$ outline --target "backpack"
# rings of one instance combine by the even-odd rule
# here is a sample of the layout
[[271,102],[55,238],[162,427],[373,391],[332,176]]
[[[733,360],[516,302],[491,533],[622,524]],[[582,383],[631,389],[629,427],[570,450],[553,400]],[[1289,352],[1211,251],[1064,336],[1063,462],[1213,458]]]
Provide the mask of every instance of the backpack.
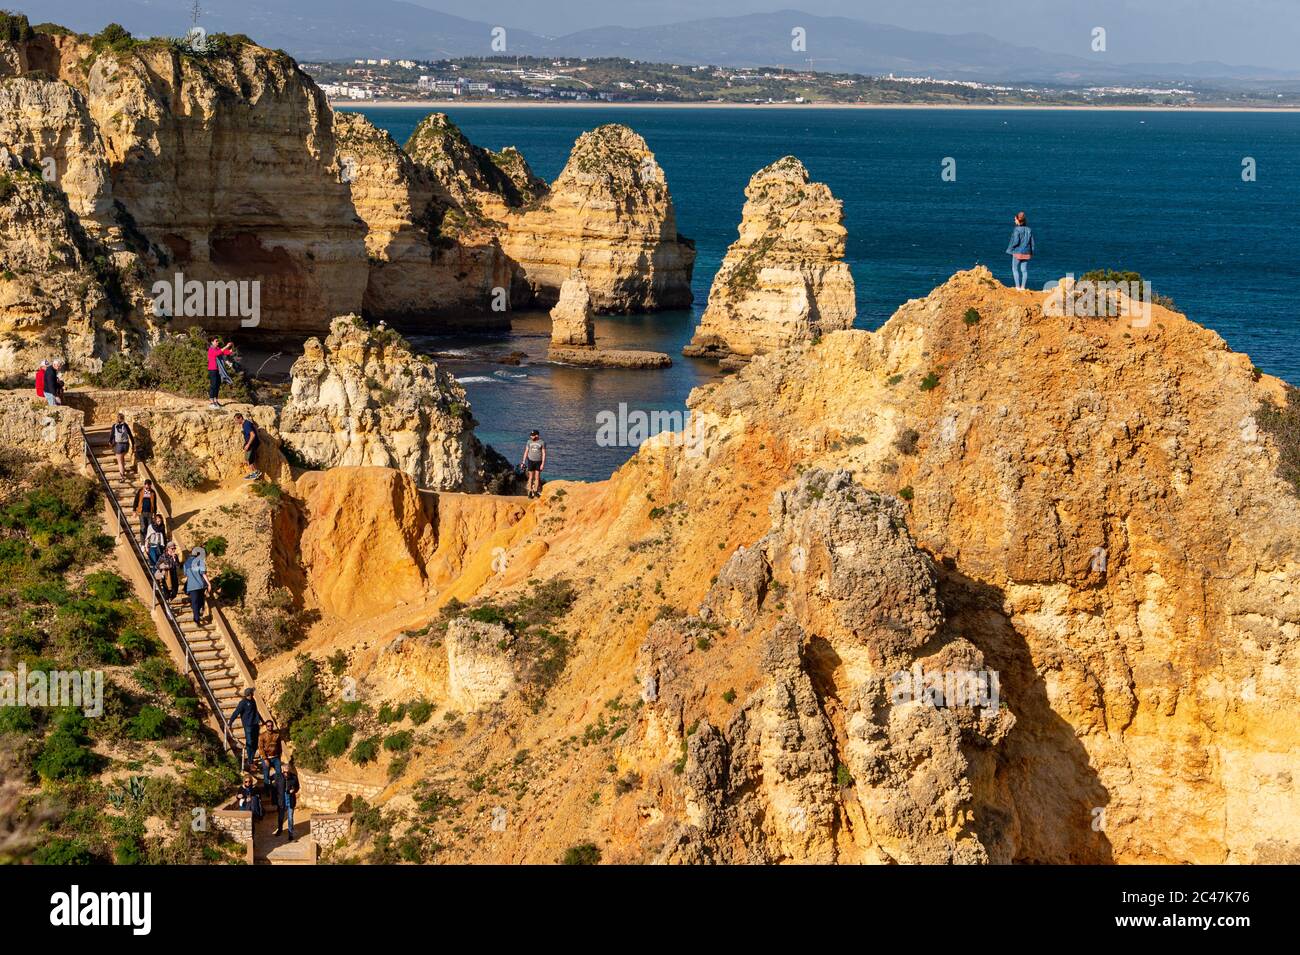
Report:
[[129,426],[125,423],[114,423],[112,426],[112,441],[115,443],[128,443],[130,435],[129,430]]

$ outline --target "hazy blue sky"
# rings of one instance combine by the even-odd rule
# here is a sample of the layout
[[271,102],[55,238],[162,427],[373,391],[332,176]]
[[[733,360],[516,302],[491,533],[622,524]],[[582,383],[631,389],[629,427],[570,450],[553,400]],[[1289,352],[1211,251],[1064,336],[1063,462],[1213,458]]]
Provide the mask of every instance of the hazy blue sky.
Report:
[[1107,27],[1110,53],[1119,61],[1133,62],[1217,60],[1233,63],[1300,69],[1300,0],[809,0],[765,3],[752,0],[410,0],[418,4],[477,20],[488,20],[553,35],[604,25],[639,26],[721,15],[791,9],[945,33],[984,32],[1009,42],[1083,55],[1089,52],[1090,31],[1096,26]]

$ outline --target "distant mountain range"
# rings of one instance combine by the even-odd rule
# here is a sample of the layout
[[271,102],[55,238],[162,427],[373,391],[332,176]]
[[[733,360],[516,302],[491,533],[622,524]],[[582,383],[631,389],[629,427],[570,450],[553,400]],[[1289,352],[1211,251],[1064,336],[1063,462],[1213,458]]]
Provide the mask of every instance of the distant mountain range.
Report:
[[[611,26],[589,29],[558,37],[547,37],[501,24],[473,21],[397,0],[225,0],[202,13],[201,23],[211,32],[245,33],[266,46],[281,48],[303,60],[385,56],[425,59],[492,54],[493,27],[504,26],[507,54],[594,57],[609,56],[674,63],[807,68],[825,72],[890,73],[995,82],[1143,84],[1210,84],[1221,86],[1300,83],[1300,72],[1205,62],[1186,64],[1113,62],[1104,54],[1076,56],[1017,46],[982,33],[946,34],[911,30],[839,17],[822,17],[792,10],[633,28]],[[37,21],[50,20],[83,32],[96,32],[112,19],[138,35],[181,35],[190,25],[190,0],[0,0]],[[792,32],[797,26],[806,32],[806,50],[792,50]]]

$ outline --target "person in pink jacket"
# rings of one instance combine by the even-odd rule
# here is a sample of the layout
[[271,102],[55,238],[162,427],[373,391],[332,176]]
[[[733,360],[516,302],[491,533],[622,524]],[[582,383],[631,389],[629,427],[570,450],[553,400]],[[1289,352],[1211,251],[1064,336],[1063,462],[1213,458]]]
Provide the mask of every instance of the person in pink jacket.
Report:
[[207,354],[207,363],[209,379],[209,388],[210,406],[214,408],[220,407],[218,400],[221,377],[218,365],[220,358],[232,354],[233,350],[233,345],[228,344],[223,347],[219,338],[214,338],[209,346]]

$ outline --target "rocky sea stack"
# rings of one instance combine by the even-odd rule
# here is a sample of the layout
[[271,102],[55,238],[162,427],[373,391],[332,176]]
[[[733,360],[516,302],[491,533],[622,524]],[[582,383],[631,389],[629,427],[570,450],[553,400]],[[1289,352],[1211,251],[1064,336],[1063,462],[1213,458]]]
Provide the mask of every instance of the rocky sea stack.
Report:
[[846,235],[841,204],[824,184],[811,182],[807,170],[797,158],[787,156],[755,173],[747,187],[738,239],[731,245],[712,284],[706,308],[690,344],[683,351],[689,356],[739,361],[852,326],[856,311],[853,279],[844,258]]

